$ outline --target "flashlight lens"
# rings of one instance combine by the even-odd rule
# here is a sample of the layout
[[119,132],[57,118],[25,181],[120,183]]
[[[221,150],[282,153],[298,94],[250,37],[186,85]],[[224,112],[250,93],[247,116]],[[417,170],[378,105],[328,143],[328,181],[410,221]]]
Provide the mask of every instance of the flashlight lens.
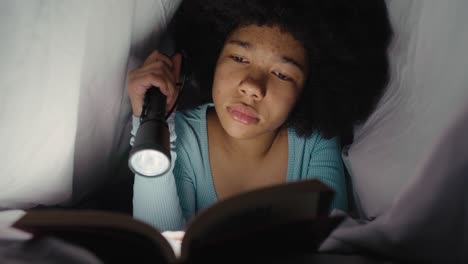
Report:
[[164,173],[169,169],[170,163],[168,158],[162,153],[158,151],[154,150],[142,150],[133,154],[130,160],[130,164],[134,171],[135,172],[141,175],[148,176],[158,176]]

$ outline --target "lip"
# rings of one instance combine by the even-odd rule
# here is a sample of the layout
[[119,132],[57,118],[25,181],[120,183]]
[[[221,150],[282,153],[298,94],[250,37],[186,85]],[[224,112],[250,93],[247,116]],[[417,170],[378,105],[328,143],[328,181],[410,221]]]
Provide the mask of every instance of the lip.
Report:
[[243,104],[234,104],[226,107],[227,110],[233,119],[244,124],[250,125],[251,124],[255,124],[259,122],[259,116],[257,112],[251,107],[247,106]]

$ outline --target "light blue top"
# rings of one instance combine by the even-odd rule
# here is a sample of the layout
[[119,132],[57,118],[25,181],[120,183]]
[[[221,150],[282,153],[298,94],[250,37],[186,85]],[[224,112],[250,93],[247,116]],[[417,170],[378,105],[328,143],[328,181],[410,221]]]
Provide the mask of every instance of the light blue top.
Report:
[[[168,121],[171,138],[171,156],[173,161],[171,170],[163,176],[157,177],[146,177],[135,174],[133,202],[133,216],[163,231],[183,229],[188,220],[195,215],[198,211],[211,205],[218,200],[213,181],[209,159],[206,114],[208,107],[212,107],[212,104],[204,104],[194,109],[173,114]],[[314,132],[309,138],[298,137],[293,129],[288,129],[288,161],[287,178],[288,182],[311,178],[318,178],[336,191],[333,207],[343,210],[347,210],[347,199],[343,165],[340,153],[340,148],[336,138],[326,139]],[[139,119],[134,116],[131,145],[139,125]]]

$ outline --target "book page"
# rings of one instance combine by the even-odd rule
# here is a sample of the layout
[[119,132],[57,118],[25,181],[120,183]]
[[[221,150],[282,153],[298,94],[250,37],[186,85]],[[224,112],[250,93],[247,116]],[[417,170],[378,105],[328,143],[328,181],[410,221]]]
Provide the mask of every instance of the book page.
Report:
[[96,254],[100,258],[107,260],[111,263],[131,263],[136,259],[154,259],[155,262],[164,263],[175,261],[176,257],[172,244],[163,236],[161,232],[153,227],[126,214],[105,211],[93,210],[68,210],[54,209],[52,210],[30,210],[22,217],[13,223],[13,227],[32,233],[35,236],[41,236],[45,235],[60,238],[68,242],[85,248]]
[[162,234],[167,240],[171,246],[177,258],[179,258],[181,255],[181,246],[183,238],[185,234],[185,232],[183,231],[164,231],[166,232],[162,232]]
[[24,216],[26,212],[22,210],[9,210],[5,211],[0,211],[0,239],[7,240],[28,240],[32,238],[32,234],[12,227],[14,223]]

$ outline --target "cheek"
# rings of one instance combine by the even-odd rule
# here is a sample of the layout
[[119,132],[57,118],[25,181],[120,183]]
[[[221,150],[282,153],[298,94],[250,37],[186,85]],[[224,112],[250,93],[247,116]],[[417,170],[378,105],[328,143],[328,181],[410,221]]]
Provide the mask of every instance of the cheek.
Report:
[[216,102],[217,98],[219,98],[221,94],[222,90],[221,88],[221,84],[223,83],[222,79],[220,76],[219,71],[216,71],[214,76],[212,88],[212,96],[214,101]]
[[284,111],[288,112],[293,109],[300,95],[299,91],[298,93],[294,88],[287,88],[283,89],[279,89],[275,91],[274,90],[275,94],[271,97],[275,98],[275,100],[274,104],[278,106],[282,111]]
[[212,92],[213,100],[217,100],[216,99],[221,97],[226,94],[232,92],[232,86],[234,82],[233,81],[235,77],[233,72],[228,70],[223,67],[217,67],[217,68],[214,75],[212,88]]
[[294,108],[297,101],[300,95],[301,94],[299,94],[295,92],[278,92],[275,96],[271,96],[276,100],[272,100],[270,104],[272,113],[278,121],[278,122],[282,123],[286,122],[290,114]]

